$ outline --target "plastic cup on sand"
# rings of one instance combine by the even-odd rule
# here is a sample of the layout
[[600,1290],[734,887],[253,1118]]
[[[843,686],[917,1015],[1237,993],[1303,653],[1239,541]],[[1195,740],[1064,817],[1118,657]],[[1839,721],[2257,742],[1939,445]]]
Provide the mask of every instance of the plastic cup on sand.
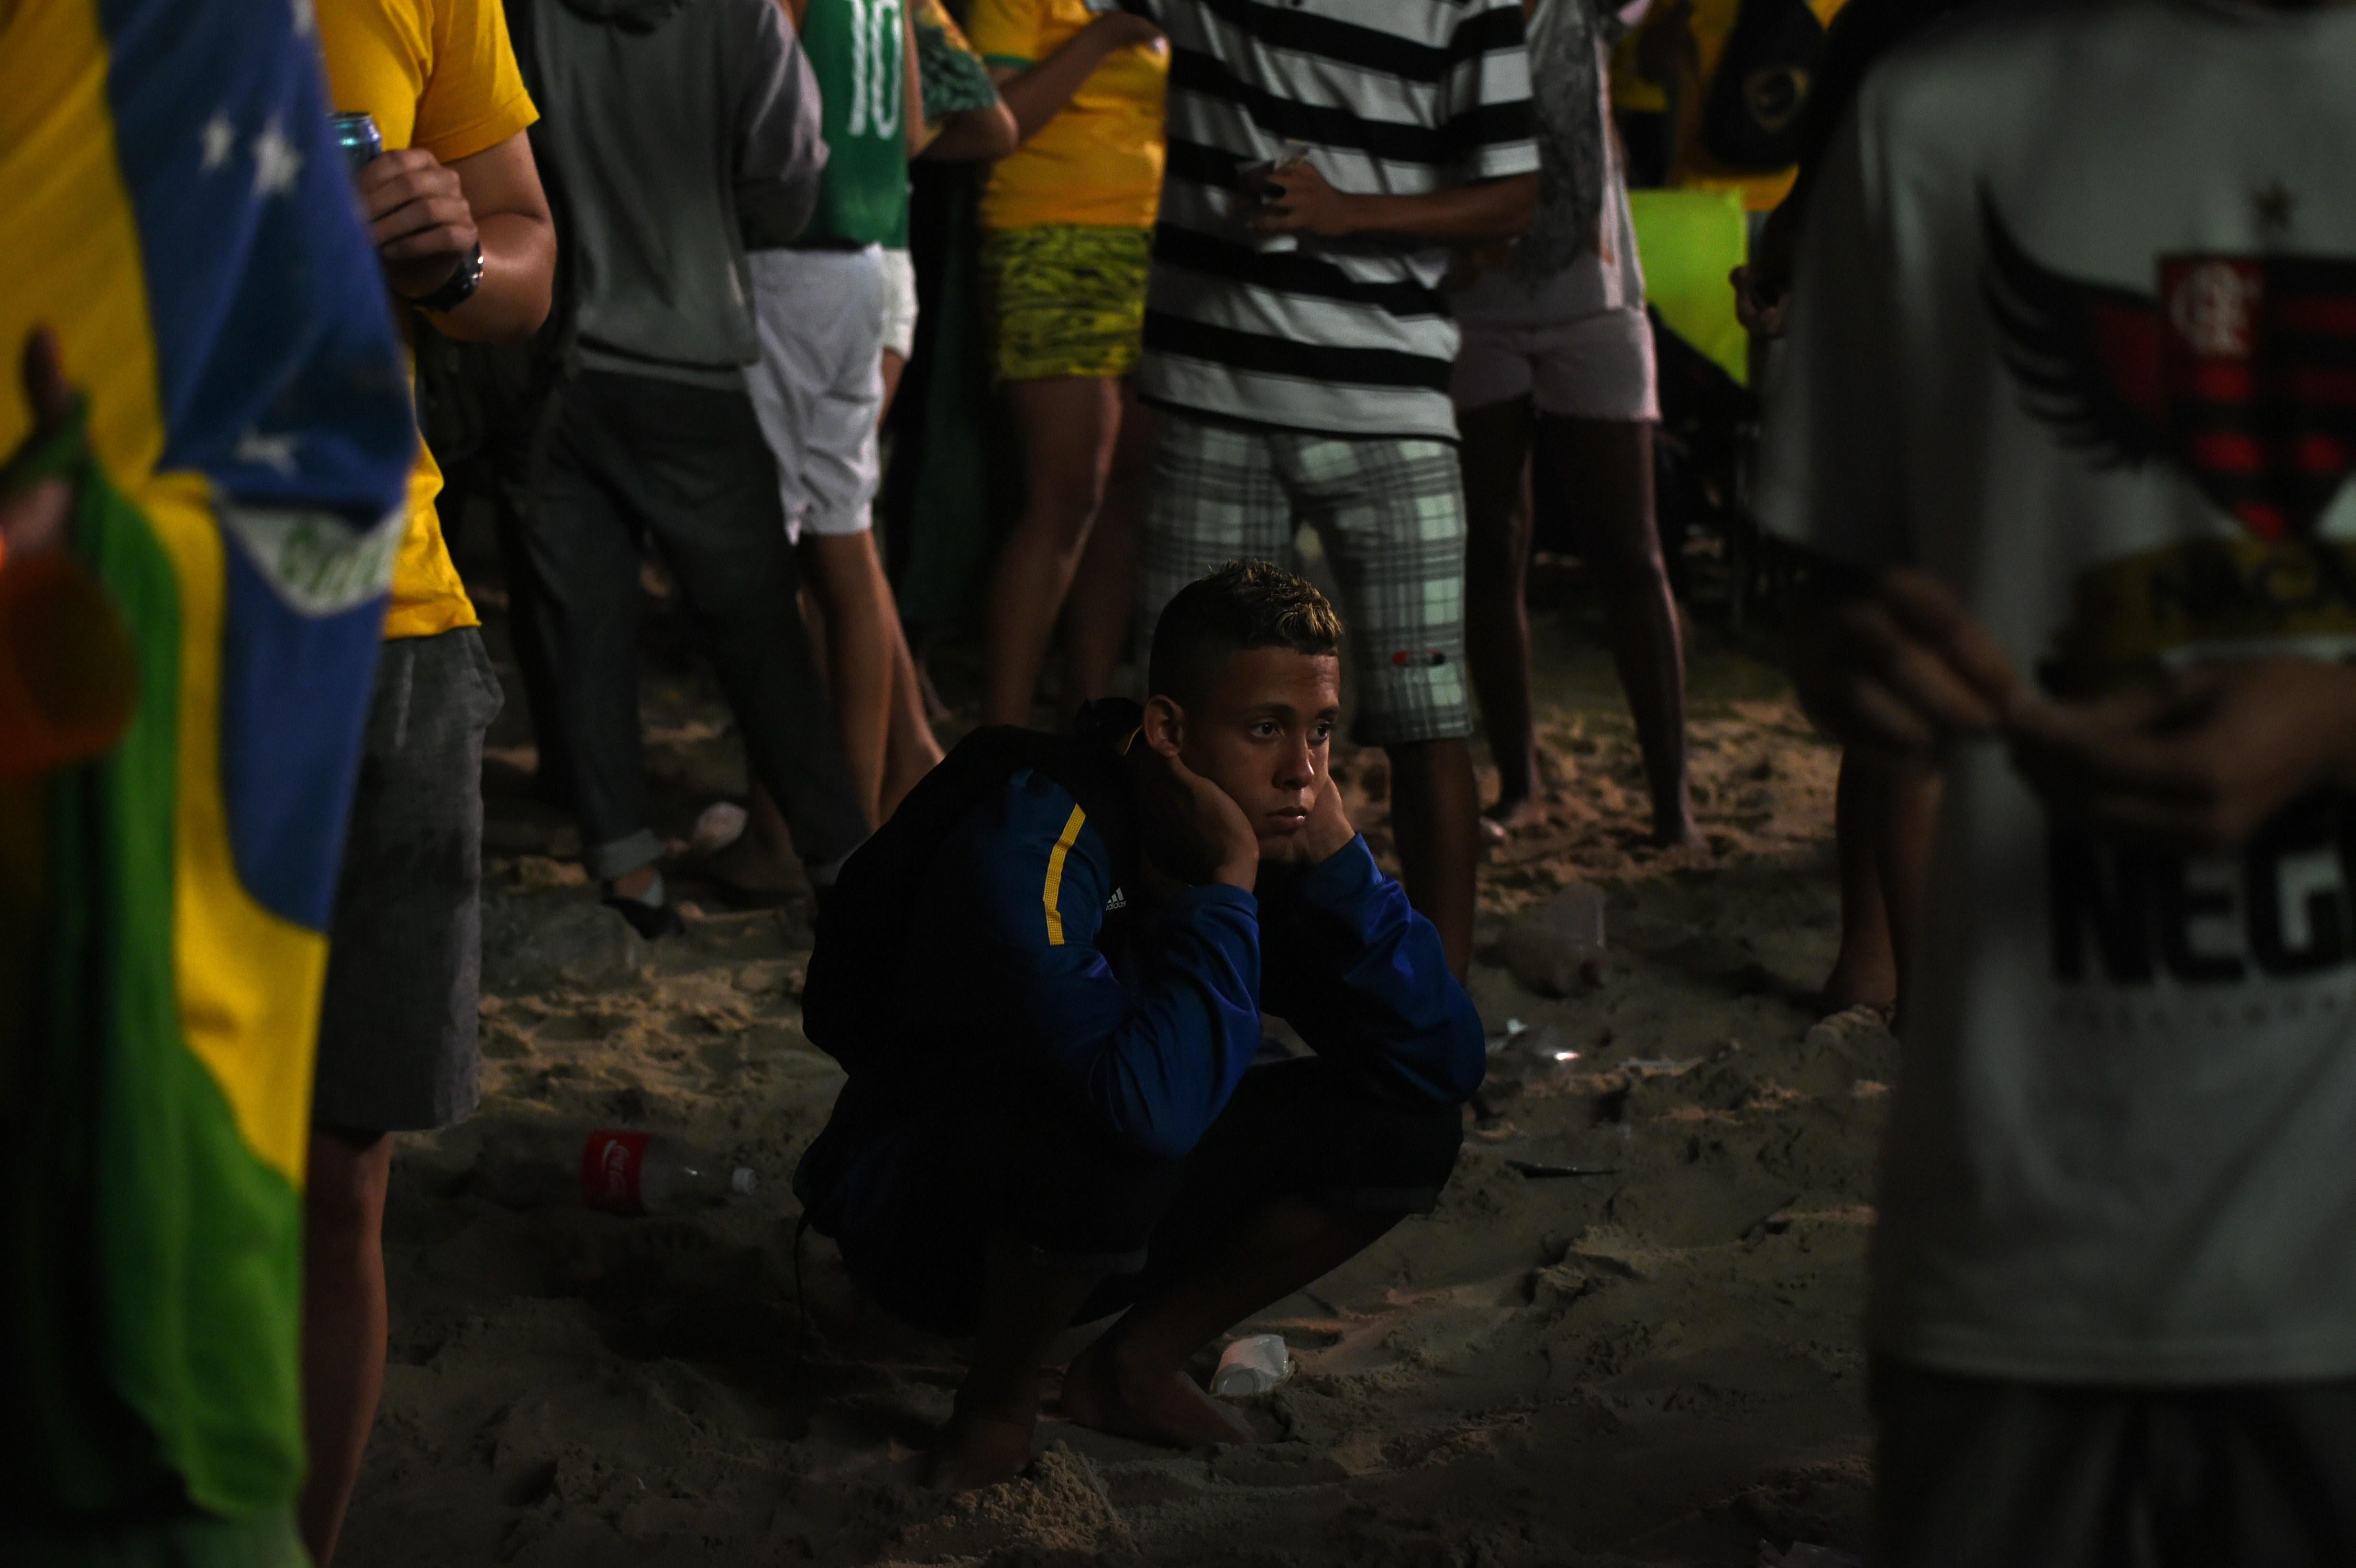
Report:
[[1219,1396],[1240,1397],[1266,1392],[1284,1381],[1290,1371],[1290,1355],[1281,1335],[1266,1333],[1241,1338],[1226,1348],[1212,1381],[1211,1392]]

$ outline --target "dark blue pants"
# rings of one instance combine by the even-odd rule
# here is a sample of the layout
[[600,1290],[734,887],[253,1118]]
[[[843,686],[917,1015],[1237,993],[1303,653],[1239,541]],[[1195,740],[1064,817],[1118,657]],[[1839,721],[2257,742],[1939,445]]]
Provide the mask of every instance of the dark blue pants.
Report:
[[1076,1321],[1088,1321],[1115,1312],[1212,1262],[1226,1241],[1277,1200],[1300,1196],[1338,1211],[1405,1216],[1431,1210],[1457,1159],[1463,1134],[1458,1107],[1400,1104],[1319,1057],[1265,1064],[1249,1072],[1224,1113],[1183,1161],[1149,1160],[1091,1134],[1054,1096],[999,1082],[941,1096],[928,1135],[895,1173],[886,1200],[855,1233],[837,1237],[852,1276],[904,1321],[942,1334],[969,1333],[978,1318],[989,1242],[1001,1237],[1031,1246],[1044,1261],[1107,1275]]

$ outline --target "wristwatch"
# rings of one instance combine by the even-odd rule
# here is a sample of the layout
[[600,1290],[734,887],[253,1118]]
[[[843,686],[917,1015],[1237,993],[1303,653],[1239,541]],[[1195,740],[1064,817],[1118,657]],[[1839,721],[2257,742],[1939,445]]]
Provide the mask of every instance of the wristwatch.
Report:
[[463,304],[477,292],[485,272],[485,259],[478,241],[447,280],[430,293],[410,302],[418,308],[431,312],[447,312]]

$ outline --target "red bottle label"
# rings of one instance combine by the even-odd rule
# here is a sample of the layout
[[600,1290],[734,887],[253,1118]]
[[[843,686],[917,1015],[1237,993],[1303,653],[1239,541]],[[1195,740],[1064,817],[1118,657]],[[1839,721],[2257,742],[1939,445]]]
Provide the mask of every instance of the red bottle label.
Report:
[[602,1128],[590,1134],[584,1145],[580,1174],[583,1200],[592,1207],[624,1213],[643,1213],[640,1180],[642,1160],[651,1135],[642,1132]]

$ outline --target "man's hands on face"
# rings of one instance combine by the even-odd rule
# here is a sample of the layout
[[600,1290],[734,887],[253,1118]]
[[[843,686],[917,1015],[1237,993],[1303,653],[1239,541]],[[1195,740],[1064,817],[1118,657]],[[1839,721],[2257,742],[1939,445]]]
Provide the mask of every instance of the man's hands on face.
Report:
[[1259,859],[1258,838],[1245,812],[1224,790],[1187,767],[1173,749],[1150,746],[1143,760],[1147,852],[1160,869],[1191,886],[1220,881],[1248,891],[1254,890]]
[[2058,817],[2140,841],[2190,850],[2236,848],[2281,807],[2323,784],[2356,787],[2356,669],[2304,658],[2226,661],[2087,701],[2052,701],[2029,689],[1954,594],[1917,572],[1895,571],[1812,617],[1795,645],[1794,675],[1804,703],[1830,733],[1847,745],[1906,762],[1933,761],[1956,741],[2002,738],[2017,770]]
[[429,295],[450,279],[480,240],[475,216],[455,171],[422,148],[388,151],[365,165],[355,176],[356,188],[393,293],[412,301]]
[[1323,238],[1340,238],[1357,231],[1357,198],[1334,187],[1313,164],[1304,157],[1279,166],[1264,176],[1267,187],[1248,219],[1251,229],[1259,234],[1304,234]]
[[1341,794],[1328,767],[1320,765],[1316,795],[1309,816],[1300,831],[1283,838],[1262,841],[1259,854],[1263,862],[1306,869],[1322,863],[1355,840],[1356,830],[1347,816]]

